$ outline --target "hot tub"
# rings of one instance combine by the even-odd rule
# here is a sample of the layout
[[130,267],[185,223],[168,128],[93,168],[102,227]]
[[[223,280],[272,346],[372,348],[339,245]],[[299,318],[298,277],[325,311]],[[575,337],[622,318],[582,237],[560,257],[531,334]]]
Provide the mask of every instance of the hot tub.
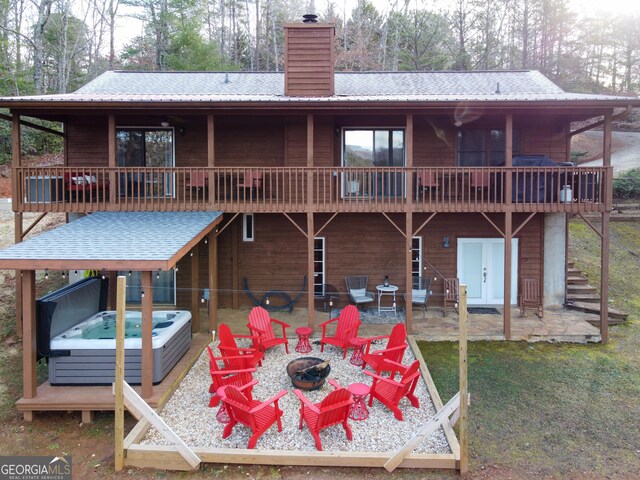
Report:
[[[115,366],[115,333],[116,311],[104,311],[98,313],[51,339],[50,345],[51,351],[67,351],[70,355],[49,357],[49,380],[52,385],[88,384],[95,385],[111,384],[114,380]],[[152,315],[153,383],[160,383],[191,346],[191,315],[189,311],[175,310],[171,311],[154,311]],[[125,380],[131,384],[141,384],[141,311],[126,311],[125,316]]]
[[[109,385],[115,380],[115,311],[106,311],[108,279],[88,278],[46,295],[36,302],[38,358],[47,358],[50,385]],[[160,383],[191,346],[191,312],[180,310],[153,311],[152,347],[153,351],[153,383]],[[141,311],[128,311],[125,315],[126,328],[125,341],[125,380],[131,384],[141,384]]]

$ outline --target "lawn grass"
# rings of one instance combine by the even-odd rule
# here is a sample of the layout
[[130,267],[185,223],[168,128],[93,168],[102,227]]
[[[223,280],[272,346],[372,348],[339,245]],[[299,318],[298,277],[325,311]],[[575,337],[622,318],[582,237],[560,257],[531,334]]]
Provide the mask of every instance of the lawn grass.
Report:
[[[579,474],[589,471],[601,475],[636,475],[640,470],[640,336],[640,256],[640,225],[614,222],[611,227],[610,303],[630,314],[628,324],[610,328],[610,341],[608,345],[533,344],[510,342],[473,342],[469,344],[469,387],[471,395],[469,452],[471,471],[497,464],[524,470],[533,476]],[[445,403],[458,389],[457,343],[433,343],[419,342],[420,347]],[[582,222],[572,221],[570,228],[570,254],[576,261],[576,267],[588,273],[590,281],[595,286],[599,281],[599,238]]]

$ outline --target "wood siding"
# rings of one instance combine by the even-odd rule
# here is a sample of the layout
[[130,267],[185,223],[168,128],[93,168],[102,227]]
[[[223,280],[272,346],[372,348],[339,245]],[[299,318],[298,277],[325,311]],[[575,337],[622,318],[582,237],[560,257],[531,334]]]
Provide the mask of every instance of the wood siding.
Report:
[[285,96],[332,96],[334,92],[334,25],[308,24],[291,24],[285,26]]
[[[283,291],[293,298],[300,290],[307,267],[306,237],[282,215],[255,214],[255,242],[242,242],[241,217],[236,219],[240,233],[234,249],[232,227],[228,228],[218,237],[219,259],[220,306],[231,307],[234,290],[238,293],[240,305],[251,305],[251,301],[242,290],[242,280],[245,276],[253,293],[260,301],[267,291]],[[348,304],[344,277],[363,274],[369,276],[369,289],[375,292],[376,285],[382,283],[385,276],[394,284],[399,286],[397,301],[401,307],[404,303],[402,294],[406,292],[404,238],[392,224],[381,215],[340,214],[319,235],[325,238],[326,254],[326,282],[340,292],[338,305]],[[423,240],[423,256],[429,263],[425,262],[423,272],[432,278],[433,299],[429,303],[435,306],[442,306],[443,279],[457,276],[457,242],[459,238],[499,238],[500,236],[481,214],[438,214],[418,234]],[[525,276],[543,281],[543,213],[532,218],[515,238],[519,238],[519,277]],[[185,259],[180,265],[178,276],[178,303],[180,308],[189,308],[190,262]],[[207,249],[200,248],[199,285],[206,289],[208,266]],[[504,215],[492,214],[490,218],[500,228],[504,228]],[[404,215],[389,215],[399,228],[404,228]],[[330,217],[325,214],[315,214],[315,225],[323,225]],[[417,227],[428,218],[427,214],[415,214],[413,224]],[[515,213],[513,224],[516,229],[528,216]],[[305,226],[305,215],[290,215],[299,225]],[[278,305],[283,301],[276,294],[270,298],[272,305]],[[450,238],[450,248],[442,248],[442,239],[446,236]],[[307,306],[306,295],[302,295],[296,305]]]

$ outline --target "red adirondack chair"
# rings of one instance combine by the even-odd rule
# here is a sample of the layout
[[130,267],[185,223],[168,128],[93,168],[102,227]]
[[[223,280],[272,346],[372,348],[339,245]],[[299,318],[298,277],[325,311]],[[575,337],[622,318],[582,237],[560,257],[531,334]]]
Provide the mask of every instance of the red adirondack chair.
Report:
[[317,450],[322,450],[322,445],[320,437],[320,431],[328,427],[341,423],[345,431],[348,440],[352,440],[352,432],[348,423],[348,419],[350,408],[354,401],[352,396],[346,388],[335,387],[338,388],[330,392],[321,402],[313,404],[308,398],[307,399],[299,389],[295,389],[294,393],[299,399],[301,403],[300,410],[299,429],[303,428],[303,419],[314,439]]
[[[267,349],[280,344],[284,344],[286,353],[288,354],[288,340],[286,334],[286,330],[290,325],[277,319],[271,318],[268,311],[261,307],[253,307],[248,316],[249,321],[247,325],[253,335],[254,343],[254,347],[263,352]],[[273,328],[273,323],[282,326],[282,337],[276,337]]]
[[[249,449],[254,448],[259,437],[277,421],[278,431],[282,431],[282,427],[281,418],[283,413],[278,404],[279,399],[288,392],[284,389],[269,399],[263,402],[250,399],[234,385],[228,385],[221,391],[222,399],[226,406],[230,417],[230,421],[225,427],[223,433],[223,438],[229,437],[235,425],[239,423],[249,428],[253,434],[250,438],[248,444]],[[258,384],[257,380],[253,380],[252,385]]]
[[[368,405],[372,406],[373,399],[375,398],[392,410],[395,416],[399,420],[403,421],[403,414],[399,407],[399,403],[405,396],[415,408],[419,408],[419,400],[414,394],[415,389],[420,376],[419,365],[419,361],[415,360],[409,367],[393,362],[385,361],[382,370],[393,372],[390,378],[385,378],[366,370],[363,372],[373,378]],[[394,380],[395,373],[400,373],[402,376],[399,381]]]
[[[343,349],[343,358],[346,358],[347,351],[350,339],[357,336],[359,327],[361,324],[359,313],[355,305],[348,305],[342,309],[339,317],[331,319],[319,325],[322,329],[322,334],[320,342],[322,352],[325,344],[330,344]],[[337,325],[334,336],[327,335],[327,327],[335,321]]]
[[219,324],[218,334],[220,341],[218,347],[220,351],[225,367],[229,368],[242,369],[254,367],[257,365],[261,365],[261,361],[264,356],[262,352],[255,348],[239,348],[236,343],[236,338],[248,338],[256,341],[251,335],[233,335],[228,325],[224,324]]
[[[364,369],[367,364],[378,374],[381,373],[384,361],[387,360],[397,363],[401,363],[405,351],[407,347],[406,338],[406,328],[404,324],[400,323],[394,326],[390,335],[372,337],[366,339],[367,341],[364,352],[362,355],[363,363],[362,368]],[[386,338],[388,341],[386,347],[380,350],[370,351],[372,341]]]
[[[207,346],[210,362],[210,373],[212,381],[208,392],[214,395],[210,399],[209,407],[216,407],[219,403],[220,399],[216,392],[220,387],[228,385],[234,385],[238,387],[248,384],[253,380],[252,373],[256,371],[256,368],[238,369],[234,369],[225,367],[219,368],[217,361],[224,360],[223,357],[215,357],[211,348]],[[247,391],[247,395],[251,400],[251,387]],[[243,356],[236,356],[236,359],[242,361]]]

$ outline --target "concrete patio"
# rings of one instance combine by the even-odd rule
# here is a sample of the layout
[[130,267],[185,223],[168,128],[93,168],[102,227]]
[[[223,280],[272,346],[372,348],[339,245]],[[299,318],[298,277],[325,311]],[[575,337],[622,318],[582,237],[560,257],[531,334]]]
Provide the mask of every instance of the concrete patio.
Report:
[[[542,341],[579,343],[600,342],[601,338],[598,328],[590,324],[587,320],[597,321],[599,316],[565,309],[546,309],[541,320],[531,311],[521,318],[518,307],[513,307],[511,314],[511,340],[534,342]],[[413,326],[413,334],[417,340],[434,341],[456,341],[458,332],[458,315],[450,307],[445,317],[441,307],[429,307],[425,318],[419,309],[414,309]],[[468,339],[472,341],[485,340],[504,340],[502,308],[497,306],[498,314],[468,314]],[[248,334],[247,319],[250,307],[242,307],[238,309],[220,308],[218,314],[218,322],[228,324],[234,333]],[[288,337],[296,339],[295,327],[307,326],[308,312],[307,308],[294,308],[293,312],[281,311],[271,312],[271,316],[290,324],[292,328],[288,330]],[[388,334],[394,323],[363,323],[358,334],[363,337]],[[329,311],[315,310],[315,327],[311,338],[320,337],[321,329],[318,325],[329,319]]]

